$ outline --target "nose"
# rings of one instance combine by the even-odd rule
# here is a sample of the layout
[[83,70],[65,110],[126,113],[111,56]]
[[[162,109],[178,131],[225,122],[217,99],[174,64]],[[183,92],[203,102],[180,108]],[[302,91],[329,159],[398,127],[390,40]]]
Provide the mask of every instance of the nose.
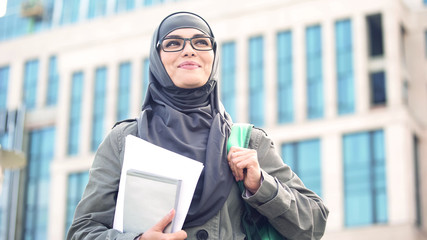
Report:
[[189,56],[187,55],[195,56],[196,50],[193,48],[189,39],[186,39],[185,42],[184,49],[182,50],[182,54],[184,54],[184,56]]

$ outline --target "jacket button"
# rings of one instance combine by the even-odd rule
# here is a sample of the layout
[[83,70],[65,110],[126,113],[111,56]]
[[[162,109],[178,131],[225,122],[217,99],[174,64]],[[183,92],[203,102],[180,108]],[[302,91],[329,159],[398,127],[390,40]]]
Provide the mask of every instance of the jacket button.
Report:
[[198,240],[204,240],[208,239],[208,233],[207,231],[203,229],[204,230],[199,230],[196,234]]

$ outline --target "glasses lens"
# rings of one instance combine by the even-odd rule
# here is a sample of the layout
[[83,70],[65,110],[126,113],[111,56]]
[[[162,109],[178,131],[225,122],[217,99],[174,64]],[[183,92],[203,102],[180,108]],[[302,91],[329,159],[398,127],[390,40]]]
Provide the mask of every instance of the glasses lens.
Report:
[[162,49],[165,51],[178,51],[182,50],[184,43],[184,39],[172,38],[167,38],[162,41]]
[[198,38],[193,38],[191,39],[191,43],[194,49],[199,50],[205,51],[207,50],[211,50],[212,48],[212,42],[210,38],[206,37],[196,37]]

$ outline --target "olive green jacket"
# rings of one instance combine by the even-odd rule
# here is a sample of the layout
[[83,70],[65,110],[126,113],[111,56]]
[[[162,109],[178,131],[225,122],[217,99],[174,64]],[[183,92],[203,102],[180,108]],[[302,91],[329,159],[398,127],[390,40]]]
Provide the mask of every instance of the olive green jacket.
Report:
[[[263,179],[261,186],[253,196],[242,195],[235,183],[228,198],[224,205],[217,215],[201,226],[185,229],[189,239],[245,239],[241,226],[241,217],[243,210],[242,198],[246,201],[260,213],[268,218],[271,224],[287,239],[321,239],[325,230],[327,217],[329,212],[320,197],[306,187],[298,177],[282,160],[276,151],[273,142],[262,130],[254,128],[251,134],[249,148],[257,150],[258,158],[262,173]],[[136,121],[122,123],[116,126],[104,140],[97,151],[90,173],[89,181],[82,198],[76,209],[74,219],[66,239],[87,240],[103,239],[132,240],[140,233],[121,233],[113,228],[114,214],[124,154],[125,138],[128,134],[137,135],[137,125]]]

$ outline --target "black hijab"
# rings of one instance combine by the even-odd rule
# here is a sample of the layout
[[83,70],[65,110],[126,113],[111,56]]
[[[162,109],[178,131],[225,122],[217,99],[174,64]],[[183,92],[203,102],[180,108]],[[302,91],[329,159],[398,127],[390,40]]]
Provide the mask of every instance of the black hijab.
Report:
[[149,84],[141,115],[138,119],[138,133],[139,137],[154,144],[183,155],[203,163],[204,168],[200,177],[183,228],[202,225],[219,212],[229,195],[234,180],[227,161],[226,143],[230,133],[231,119],[224,109],[219,99],[217,83],[217,65],[216,43],[213,49],[215,55],[211,74],[206,84],[198,88],[190,89],[185,89],[175,86],[162,63],[157,46],[158,41],[162,39],[172,31],[183,28],[193,28],[201,31],[208,36],[214,37],[213,33],[205,20],[196,14],[188,12],[177,12],[166,17],[155,31],[153,37],[150,51]]

